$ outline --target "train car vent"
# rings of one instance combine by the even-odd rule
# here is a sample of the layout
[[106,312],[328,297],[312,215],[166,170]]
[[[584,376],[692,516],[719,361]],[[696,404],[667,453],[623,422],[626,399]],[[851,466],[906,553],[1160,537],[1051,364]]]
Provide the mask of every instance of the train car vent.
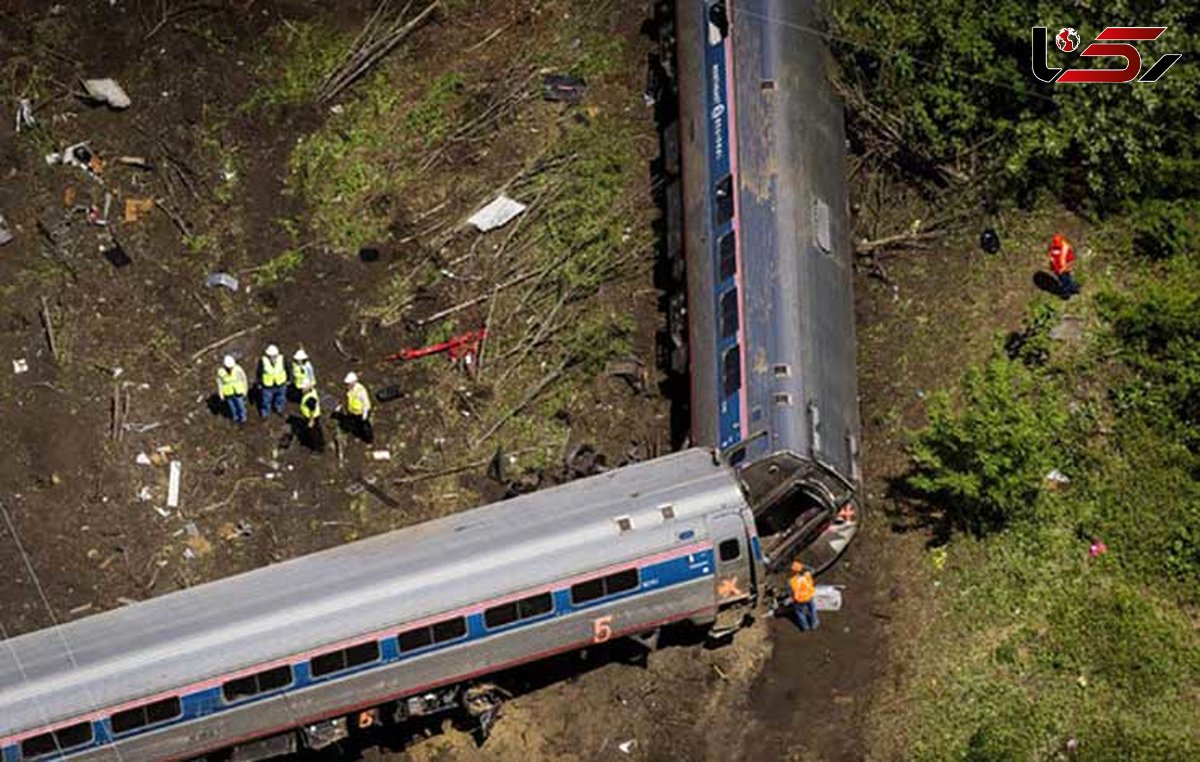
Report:
[[777,364],[773,366],[773,373],[776,378],[789,378],[791,375],[791,367],[787,364]]
[[614,520],[620,532],[626,532],[633,529],[633,523],[631,517],[627,516],[622,516],[614,518]]
[[776,405],[786,406],[792,404],[792,395],[788,393],[774,393],[773,398]]
[[832,252],[832,238],[829,205],[822,200],[817,200],[813,207],[813,222],[815,242],[824,252],[828,253]]
[[671,504],[666,504],[659,507],[660,513],[664,522],[674,519],[676,515],[674,506]]

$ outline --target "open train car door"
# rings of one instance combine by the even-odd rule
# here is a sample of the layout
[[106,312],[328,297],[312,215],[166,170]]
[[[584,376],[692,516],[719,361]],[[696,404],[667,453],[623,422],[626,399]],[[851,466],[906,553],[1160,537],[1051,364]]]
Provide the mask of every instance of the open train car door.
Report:
[[748,532],[742,517],[737,511],[714,515],[709,520],[709,527],[715,550],[715,575],[714,579],[716,598],[720,607],[725,608],[731,604],[749,600],[754,591]]

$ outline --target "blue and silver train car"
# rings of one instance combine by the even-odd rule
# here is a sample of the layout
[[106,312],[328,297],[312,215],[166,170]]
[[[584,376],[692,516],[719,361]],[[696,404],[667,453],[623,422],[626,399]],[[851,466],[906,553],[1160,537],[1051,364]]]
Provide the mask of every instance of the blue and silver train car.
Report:
[[675,89],[678,93],[678,140],[681,155],[682,221],[693,444],[716,447],[723,461],[736,468],[758,519],[770,567],[778,568],[798,551],[819,569],[833,561],[855,532],[860,438],[850,236],[842,108],[830,89],[825,62],[827,51],[815,28],[813,4],[796,0],[675,0],[675,26],[667,44],[675,51]]
[[758,597],[763,574],[751,511],[732,472],[716,463],[711,451],[695,449],[264,568],[0,643],[0,759],[7,762],[64,758],[121,762],[191,758],[221,749],[241,761],[334,743],[353,729],[462,708],[486,724],[500,699],[482,679],[498,670],[626,635],[654,648],[659,627],[684,620],[719,629],[734,629]]

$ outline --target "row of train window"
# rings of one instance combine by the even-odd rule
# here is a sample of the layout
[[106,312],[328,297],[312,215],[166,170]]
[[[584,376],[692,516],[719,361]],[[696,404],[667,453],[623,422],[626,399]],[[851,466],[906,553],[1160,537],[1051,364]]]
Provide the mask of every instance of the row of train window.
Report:
[[[224,682],[221,695],[228,704],[288,687],[294,682],[293,667],[286,664]],[[25,739],[21,745],[23,759],[30,759],[79,747],[93,742],[93,727],[89,721]],[[110,719],[113,734],[117,735],[178,718],[181,714],[181,703],[177,696],[114,713]],[[312,678],[323,677],[377,661],[380,657],[379,642],[373,640],[313,657],[308,664]],[[460,639],[467,634],[466,619],[460,616],[401,632],[397,638],[400,653],[409,653],[430,646]],[[491,607],[483,611],[487,628],[495,628],[548,613],[554,609],[551,594],[547,592]],[[577,605],[635,589],[640,585],[639,571],[634,568],[578,583],[571,587],[571,601]]]
[[[721,294],[719,300],[719,327],[721,339],[726,339],[736,335],[739,328],[739,294],[736,286]],[[722,357],[722,381],[724,397],[728,397],[738,392],[742,385],[740,346],[736,344],[725,351]],[[723,282],[735,276],[737,271],[736,248],[736,231],[731,230],[718,238],[718,282]],[[718,226],[728,223],[734,217],[733,176],[726,176],[717,183],[715,191],[716,213],[716,222]]]

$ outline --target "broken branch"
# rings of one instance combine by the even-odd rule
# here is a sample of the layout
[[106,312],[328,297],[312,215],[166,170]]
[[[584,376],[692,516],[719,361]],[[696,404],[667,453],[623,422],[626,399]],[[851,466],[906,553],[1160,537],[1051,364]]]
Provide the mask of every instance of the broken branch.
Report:
[[190,357],[190,361],[194,362],[206,353],[246,334],[256,331],[262,327],[261,323],[254,326],[236,332],[211,343],[194,352]]

